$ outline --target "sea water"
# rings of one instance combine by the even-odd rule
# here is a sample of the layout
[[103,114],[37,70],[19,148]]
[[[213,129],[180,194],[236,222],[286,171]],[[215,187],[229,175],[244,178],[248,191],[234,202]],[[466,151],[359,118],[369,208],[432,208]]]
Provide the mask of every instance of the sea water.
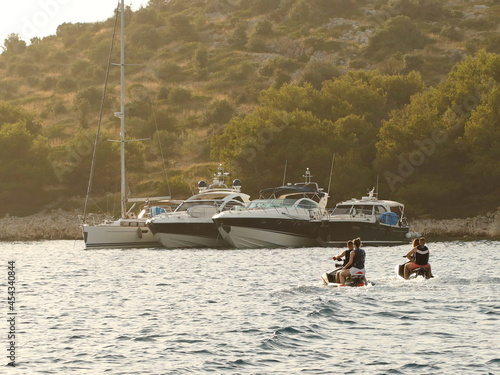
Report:
[[367,277],[375,285],[361,288],[329,287],[321,284],[319,275],[334,268],[332,256],[338,255],[340,249],[320,248],[234,250],[170,250],[148,249],[126,250],[84,250],[82,241],[48,241],[44,242],[0,242],[0,291],[2,303],[0,309],[1,373],[39,374],[399,374],[500,374],[500,299],[499,288],[500,242],[428,242],[435,279],[400,280],[395,277],[395,268],[410,247],[365,247]]

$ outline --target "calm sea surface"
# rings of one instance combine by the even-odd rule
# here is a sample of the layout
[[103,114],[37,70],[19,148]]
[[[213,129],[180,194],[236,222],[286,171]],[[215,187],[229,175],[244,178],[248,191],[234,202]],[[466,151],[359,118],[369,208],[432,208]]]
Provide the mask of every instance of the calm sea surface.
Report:
[[[321,285],[319,275],[334,268],[332,258],[340,250],[323,248],[244,250],[84,250],[82,241],[29,242],[0,243],[1,279],[0,331],[2,373],[37,374],[413,374],[500,374],[500,242],[481,241],[428,243],[435,278],[430,280],[397,280],[393,271],[410,247],[367,248],[367,278],[376,285],[362,288],[334,288]],[[5,367],[8,362],[9,332],[7,294],[8,261],[16,261],[15,345],[16,369]]]

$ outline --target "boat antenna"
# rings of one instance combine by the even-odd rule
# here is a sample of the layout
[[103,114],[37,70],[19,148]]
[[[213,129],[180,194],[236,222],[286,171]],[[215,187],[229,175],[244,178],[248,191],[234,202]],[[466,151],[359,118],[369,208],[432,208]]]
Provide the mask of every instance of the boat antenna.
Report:
[[327,193],[329,197],[330,195],[330,191],[332,178],[334,165],[335,157],[335,153],[333,153],[331,167],[330,175],[329,180],[328,188]]
[[310,184],[311,182],[311,178],[313,177],[310,172],[310,170],[311,169],[307,168],[305,174],[302,176],[305,178],[305,182],[306,184]]
[[379,187],[379,176],[377,173],[376,186],[376,193],[375,195],[378,199]]
[[285,186],[286,182],[286,178],[287,166],[287,159],[285,162],[284,173],[283,178],[283,182],[282,186]]
[[86,196],[84,205],[83,220],[84,224],[86,222],[87,210],[89,200],[92,188],[97,155],[97,151],[98,145],[100,141],[100,134],[106,95],[109,78],[110,69],[112,57],[112,53],[114,48],[114,43],[116,31],[116,27],[118,23],[119,4],[115,15],[115,23],[113,29],[113,35],[109,51],[107,67],[103,89],[98,121],[97,127],[97,131],[94,143],[94,146],[88,183]]

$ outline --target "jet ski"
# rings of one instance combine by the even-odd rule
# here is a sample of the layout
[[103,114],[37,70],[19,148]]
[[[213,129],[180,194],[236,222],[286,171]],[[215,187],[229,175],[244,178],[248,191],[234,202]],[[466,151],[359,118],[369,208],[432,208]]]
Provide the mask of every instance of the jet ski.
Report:
[[[329,272],[327,272],[321,275],[321,279],[325,285],[336,287],[344,286],[357,287],[365,286],[370,285],[374,284],[369,282],[366,279],[365,274],[356,275],[352,275],[346,279],[345,284],[337,283],[336,280],[336,273],[340,271],[343,267],[343,264],[339,263],[334,264],[337,268]],[[341,260],[340,258],[336,258],[336,260]]]
[[[427,270],[424,266],[417,268],[413,269],[411,273],[410,274],[409,279],[414,279],[420,276],[421,276],[426,279],[428,279],[427,274]],[[408,261],[400,265],[396,266],[396,275],[400,278],[404,279],[404,269],[406,264],[410,263],[410,261]]]

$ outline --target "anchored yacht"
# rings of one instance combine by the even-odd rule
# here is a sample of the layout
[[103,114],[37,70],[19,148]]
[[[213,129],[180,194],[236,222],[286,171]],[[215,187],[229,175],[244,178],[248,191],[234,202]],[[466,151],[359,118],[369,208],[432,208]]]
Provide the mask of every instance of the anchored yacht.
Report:
[[328,194],[318,187],[318,183],[310,181],[312,177],[308,168],[304,176],[305,182],[265,189],[260,192],[260,198],[249,203],[244,207],[238,207],[216,214],[213,219],[217,226],[222,237],[233,247],[240,248],[306,247],[318,245],[313,227],[312,219],[320,220],[328,199]]
[[220,212],[237,207],[243,207],[249,200],[250,196],[241,192],[241,181],[237,179],[233,181],[232,187],[228,187],[224,181],[229,175],[220,165],[217,174],[215,174],[213,184],[207,187],[206,181],[198,182],[199,193],[186,200],[177,207],[174,212],[161,214],[147,221],[147,226],[157,238],[163,247],[170,248],[194,248],[199,247],[220,248],[229,246],[219,233],[215,224],[212,220],[212,216]]
[[338,203],[334,209],[330,211],[319,220],[313,220],[318,241],[322,246],[344,246],[349,239],[360,237],[364,245],[373,246],[385,246],[406,244],[411,242],[412,238],[420,236],[418,232],[411,232],[404,211],[404,205],[398,202],[389,200],[379,200],[373,188],[368,194],[360,199],[353,198],[349,200]]

